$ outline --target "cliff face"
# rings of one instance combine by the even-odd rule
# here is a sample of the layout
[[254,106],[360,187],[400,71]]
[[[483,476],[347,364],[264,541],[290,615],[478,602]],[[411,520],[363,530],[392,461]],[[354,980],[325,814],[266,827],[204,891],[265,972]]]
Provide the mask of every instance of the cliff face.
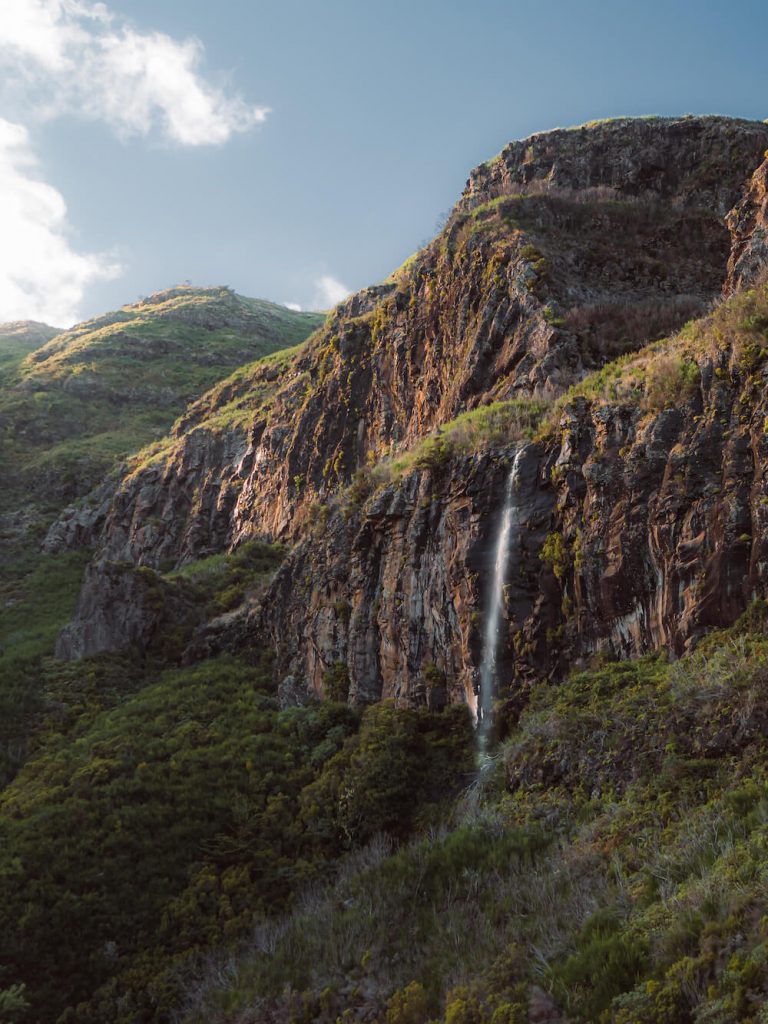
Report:
[[[604,648],[622,656],[666,645],[678,654],[711,626],[731,624],[751,599],[766,593],[768,441],[765,394],[768,335],[768,291],[764,285],[721,308],[701,330],[708,343],[684,338],[666,354],[655,354],[649,366],[669,375],[672,391],[661,409],[650,411],[640,402],[579,399],[566,409],[560,423],[553,477],[556,494],[553,528],[562,536],[564,550],[562,588],[571,612],[563,618],[563,647],[571,655]],[[680,360],[689,357],[691,381],[682,381]]]
[[[513,531],[505,594],[505,636],[501,674],[515,689],[530,680],[557,673],[598,651],[625,658],[664,646],[679,655],[708,629],[732,623],[768,584],[768,449],[765,358],[768,353],[768,287],[738,296],[674,340],[637,355],[610,373],[586,382],[581,394],[549,415],[539,442],[525,445],[515,507],[521,525]],[[271,631],[280,670],[321,690],[328,666],[346,665],[352,695],[364,701],[391,695],[421,704],[436,681],[445,685],[449,699],[474,699],[490,576],[490,547],[499,518],[510,454],[498,450],[421,469],[378,492],[352,513],[338,509],[295,549],[275,580],[262,624]]]
[[564,188],[581,190],[607,186],[623,197],[653,196],[687,207],[705,207],[724,218],[739,198],[743,183],[753,172],[765,150],[765,123],[719,117],[685,117],[677,119],[651,118],[620,118],[594,122],[579,127],[539,133],[524,140],[510,142],[497,157],[472,171],[459,205],[467,208],[540,181],[546,190]]
[[[380,286],[363,291],[337,307],[322,332],[291,363],[266,366],[236,377],[192,408],[180,421],[163,456],[133,473],[120,490],[106,533],[106,556],[150,564],[192,558],[254,532],[295,537],[302,532],[306,506],[349,482],[357,468],[411,444],[470,407],[515,395],[554,397],[595,367],[676,329],[720,295],[731,240],[723,219],[768,144],[768,127],[762,124],[707,118],[613,123],[578,130],[548,132],[507,148],[500,159],[473,172],[468,188],[441,235]],[[172,527],[158,542],[143,543],[147,518]],[[221,505],[227,505],[228,528],[211,530]],[[173,492],[173,525],[167,521],[168,495]]]
[[[610,123],[534,136],[475,171],[443,234],[381,286],[359,293],[336,309],[323,329],[294,358],[266,360],[228,380],[188,410],[165,443],[140,461],[90,525],[62,520],[49,539],[53,547],[96,540],[99,550],[75,620],[59,641],[59,655],[71,657],[117,646],[121,631],[89,628],[101,597],[100,566],[121,562],[164,569],[263,534],[296,543],[261,610],[240,620],[236,629],[270,634],[286,691],[323,690],[329,671],[349,683],[351,699],[366,702],[386,695],[413,702],[474,699],[487,594],[488,559],[513,450],[524,443],[514,551],[507,588],[501,675],[519,683],[558,672],[596,650],[635,654],[664,643],[679,651],[709,625],[731,622],[763,584],[763,439],[761,299],[750,313],[738,295],[718,318],[650,353],[633,356],[646,342],[673,332],[720,294],[746,281],[745,258],[759,264],[764,197],[757,168],[768,140],[768,126],[715,118]],[[374,467],[466,411],[494,400],[554,398],[596,369],[571,403],[551,411],[536,443],[487,436],[472,455],[457,449],[415,459],[412,471],[381,481]],[[119,622],[120,592],[111,576],[110,602]]]
[[728,215],[727,222],[732,238],[732,248],[729,260],[726,292],[730,293],[753,282],[768,262],[768,155],[752,176],[745,195]]
[[[514,452],[502,451],[458,458],[443,466],[416,470],[399,484],[387,486],[353,512],[336,509],[320,519],[313,535],[300,544],[278,573],[258,624],[271,635],[281,676],[291,675],[319,693],[324,690],[324,677],[331,665],[348,675],[350,698],[361,703],[391,697],[416,704],[445,701],[473,703],[481,654],[481,631],[487,596],[484,589],[492,567],[497,516]],[[553,496],[545,478],[550,459],[537,446],[529,446],[518,466],[515,506],[517,526],[511,533],[512,567],[505,599],[510,629],[531,617],[539,600],[540,550],[549,526]],[[506,643],[502,661],[508,672],[512,669],[512,648]]]

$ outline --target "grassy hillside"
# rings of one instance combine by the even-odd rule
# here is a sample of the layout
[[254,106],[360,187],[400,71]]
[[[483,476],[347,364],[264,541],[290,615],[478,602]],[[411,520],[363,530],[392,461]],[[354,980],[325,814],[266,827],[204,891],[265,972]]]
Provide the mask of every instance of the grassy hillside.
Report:
[[39,324],[21,323],[0,326],[0,784],[13,775],[25,757],[28,735],[39,725],[40,695],[45,689],[55,637],[72,615],[87,558],[82,552],[42,555],[39,547],[50,521],[69,503],[77,501],[118,467],[131,454],[165,432],[186,405],[241,364],[298,344],[324,319],[320,315],[297,313],[270,303],[244,298],[225,288],[182,288],[167,291],[62,333]]
[[44,324],[31,321],[20,321],[0,324],[0,380],[4,384],[14,377],[23,358],[35,349],[43,345],[57,335],[60,331]]
[[[0,403],[0,512],[8,512],[31,496],[42,511],[52,511],[86,493],[126,456],[164,433],[186,406],[238,366],[304,340],[323,320],[319,314],[298,313],[267,302],[244,298],[225,288],[182,287],[160,293],[57,335],[24,352],[25,358],[8,360]],[[21,342],[0,340],[0,361],[4,348],[20,354]]]

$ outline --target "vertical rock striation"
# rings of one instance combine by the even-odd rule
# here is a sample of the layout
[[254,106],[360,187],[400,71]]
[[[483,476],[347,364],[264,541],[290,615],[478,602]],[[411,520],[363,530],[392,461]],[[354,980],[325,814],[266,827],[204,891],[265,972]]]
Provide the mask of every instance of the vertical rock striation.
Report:
[[[574,399],[551,414],[538,442],[525,445],[521,458],[516,571],[505,587],[499,675],[517,690],[601,650],[622,656],[664,645],[681,652],[710,626],[730,623],[765,586],[766,442],[761,316],[735,293],[755,278],[764,259],[767,125],[721,117],[619,121],[545,133],[512,145],[473,174],[443,233],[381,286],[365,290],[336,308],[323,329],[290,360],[267,359],[230,379],[189,408],[167,441],[123,480],[91,538],[99,547],[75,620],[59,641],[59,655],[71,657],[120,646],[120,629],[89,631],[88,620],[103,599],[101,569],[120,562],[163,569],[237,544],[251,535],[279,537],[295,544],[260,610],[249,616],[246,629],[269,634],[286,690],[323,692],[327,672],[348,674],[351,699],[362,704],[386,697],[412,702],[473,701],[478,681],[489,557],[513,449],[488,443],[483,451],[418,462],[400,478],[356,494],[356,479],[372,464],[409,448],[466,410],[500,399],[553,399],[576,384]],[[693,333],[635,357],[633,353],[707,311],[724,289],[737,298]],[[110,575],[111,619],[120,621],[120,596]],[[620,369],[600,372],[579,394],[579,381],[610,363]],[[67,544],[67,522],[59,523],[53,544]]]

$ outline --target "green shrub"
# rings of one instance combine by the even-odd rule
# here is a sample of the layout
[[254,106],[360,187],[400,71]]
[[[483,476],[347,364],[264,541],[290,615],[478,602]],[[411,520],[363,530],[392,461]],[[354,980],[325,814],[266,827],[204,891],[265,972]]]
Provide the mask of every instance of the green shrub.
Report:
[[26,997],[26,986],[22,984],[17,984],[0,992],[0,1015],[4,1024],[10,1024],[15,1020],[29,1008],[29,1003]]
[[585,1022],[597,1022],[601,1013],[608,1008],[615,997],[634,988],[645,972],[648,961],[648,942],[634,936],[621,933],[618,923],[607,926],[607,920],[603,917],[597,927],[586,926],[580,938],[578,951],[550,970],[550,976],[554,991],[561,996],[569,1009]]
[[545,539],[540,555],[540,559],[551,568],[556,578],[561,581],[565,576],[569,565],[569,560],[564,540],[562,534],[556,531],[549,534]]
[[327,765],[319,779],[308,788],[302,799],[306,824],[322,843],[335,847],[340,842],[349,845],[365,843],[380,831],[400,837],[406,836],[429,807],[445,799],[445,795],[456,788],[472,765],[472,733],[469,717],[462,707],[449,708],[442,714],[397,707],[386,701],[367,708],[363,714],[359,731]]
[[699,369],[696,363],[689,359],[670,354],[658,357],[650,363],[645,376],[645,405],[647,409],[660,410],[669,405],[675,405],[689,397],[695,391],[699,381]]
[[347,703],[349,695],[350,680],[346,663],[342,661],[337,661],[323,673],[323,694],[331,701]]
[[422,984],[418,982],[411,982],[406,988],[393,994],[388,1001],[385,1020],[387,1024],[426,1024],[430,1016],[429,1012],[430,1008],[427,993]]

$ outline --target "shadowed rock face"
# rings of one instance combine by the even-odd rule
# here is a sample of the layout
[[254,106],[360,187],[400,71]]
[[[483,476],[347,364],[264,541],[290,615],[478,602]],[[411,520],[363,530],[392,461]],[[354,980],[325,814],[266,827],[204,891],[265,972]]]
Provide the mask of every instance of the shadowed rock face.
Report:
[[200,610],[155,574],[143,569],[133,570],[121,565],[102,563],[88,567],[78,606],[76,622],[63,630],[57,641],[55,654],[73,661],[95,651],[122,649],[145,651],[165,633],[177,630],[181,624],[192,625],[200,616]]
[[[316,692],[322,693],[324,673],[331,664],[343,662],[349,671],[351,699],[363,703],[388,697],[426,703],[429,688],[444,683],[450,701],[470,700],[476,688],[485,598],[483,586],[491,567],[496,530],[513,450],[458,459],[440,471],[415,471],[399,486],[387,487],[349,517],[337,511],[317,534],[301,543],[278,573],[260,621],[274,641],[280,673],[303,677]],[[537,446],[528,446],[520,463],[518,509],[526,528],[515,535],[515,574],[510,573],[505,603],[510,628],[531,616],[538,595],[539,551],[549,525],[553,495],[544,478],[549,459]],[[512,668],[509,645],[502,644],[502,664],[508,673]]]
[[553,528],[561,531],[569,560],[562,590],[570,596],[571,613],[563,619],[563,649],[569,659],[601,648],[626,657],[664,645],[679,653],[710,627],[731,624],[753,597],[765,594],[768,568],[768,444],[764,374],[748,373],[728,350],[701,360],[701,383],[689,400],[650,417],[637,408],[576,403],[563,418],[554,472],[556,495]]
[[745,195],[727,216],[727,224],[732,236],[732,248],[729,260],[726,291],[729,295],[739,288],[750,285],[768,265],[768,150],[766,158],[753,174]]
[[[499,159],[475,171],[444,233],[386,284],[355,295],[336,309],[325,327],[290,364],[265,364],[224,384],[189,409],[163,453],[125,479],[109,505],[91,524],[60,522],[51,544],[65,547],[74,535],[98,542],[96,569],[89,574],[75,621],[59,642],[59,655],[73,657],[121,645],[120,629],[89,631],[87,620],[107,598],[117,623],[122,599],[113,579],[105,597],[98,567],[121,561],[160,568],[208,554],[255,535],[284,537],[297,543],[260,609],[203,643],[234,647],[256,631],[271,636],[280,678],[291,678],[291,691],[322,691],[324,672],[341,662],[349,675],[351,699],[362,703],[388,696],[419,704],[443,688],[449,700],[467,700],[476,685],[489,553],[512,451],[505,448],[416,470],[350,508],[334,499],[359,468],[415,441],[475,404],[518,395],[556,395],[597,366],[675,329],[722,293],[753,277],[761,259],[765,172],[756,171],[768,142],[768,125],[717,118],[623,122],[544,134],[506,148]],[[596,650],[624,655],[667,644],[679,652],[708,626],[731,622],[764,585],[765,410],[761,380],[729,346],[696,354],[698,383],[675,407],[652,409],[637,401],[579,399],[566,408],[548,441],[527,446],[522,464],[524,518],[517,569],[506,590],[508,641],[501,653],[502,676],[521,685],[562,670]],[[544,541],[554,535],[561,540],[561,563],[542,558]]]

